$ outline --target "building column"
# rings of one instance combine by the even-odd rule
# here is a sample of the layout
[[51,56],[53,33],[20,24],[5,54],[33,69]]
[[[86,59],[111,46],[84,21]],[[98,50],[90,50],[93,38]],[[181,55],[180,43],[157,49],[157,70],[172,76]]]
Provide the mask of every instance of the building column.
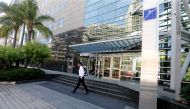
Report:
[[180,95],[179,97],[180,92],[181,76],[181,65],[180,61],[181,47],[181,13],[180,15],[181,9],[181,1],[179,0],[172,0],[171,3],[171,13],[172,11],[171,17],[172,15],[171,22],[171,68],[170,85],[170,89],[171,89],[175,90],[176,98],[175,96],[176,100],[180,100]]
[[142,56],[141,67],[140,86],[139,106],[139,109],[157,109],[157,86],[158,82],[159,62],[159,0],[151,0],[153,1],[147,0],[143,0],[143,19],[142,38]]

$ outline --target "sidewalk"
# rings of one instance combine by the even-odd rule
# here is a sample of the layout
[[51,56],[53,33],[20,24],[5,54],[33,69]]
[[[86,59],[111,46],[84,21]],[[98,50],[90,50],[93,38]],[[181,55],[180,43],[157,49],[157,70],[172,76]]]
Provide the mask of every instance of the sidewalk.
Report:
[[74,94],[70,91],[74,88],[72,87],[57,83],[54,82],[44,81],[42,82],[38,82],[22,84],[10,85],[0,85],[0,109],[135,109],[129,106],[128,106],[126,102],[121,100],[112,98],[102,95],[97,94],[92,92],[85,96],[82,90],[78,90],[76,94]]

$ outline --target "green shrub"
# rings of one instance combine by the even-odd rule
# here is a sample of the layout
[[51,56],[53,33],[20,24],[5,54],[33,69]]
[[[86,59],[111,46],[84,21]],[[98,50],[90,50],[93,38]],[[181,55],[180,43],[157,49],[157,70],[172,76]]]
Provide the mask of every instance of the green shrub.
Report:
[[17,64],[18,67],[19,62],[23,60],[24,59],[24,55],[23,50],[22,48],[18,48],[6,47],[0,46],[0,69],[4,68],[5,69],[11,67],[13,63]]
[[51,51],[48,47],[47,45],[39,43],[40,42],[29,42],[31,43],[27,43],[24,47],[24,50],[25,56],[28,60],[28,63],[30,63],[30,62],[38,65],[39,68],[42,63],[43,63],[44,59],[49,58],[51,55]]
[[190,67],[189,67],[185,76],[183,79],[183,81],[190,81]]
[[39,79],[43,78],[44,74],[45,74],[42,70],[36,69],[30,68],[32,69],[26,68],[11,68],[4,70],[0,70],[0,81],[13,81],[28,80],[35,79]]
[[[188,101],[188,103],[190,103],[190,84],[183,84],[181,90],[181,97]],[[190,104],[189,104],[189,105],[190,105]]]
[[0,69],[6,69],[13,66],[14,65],[18,67],[21,62],[24,63],[24,59],[26,64],[25,66],[26,68],[29,63],[37,64],[40,69],[41,64],[43,63],[44,59],[49,58],[51,55],[51,51],[48,47],[47,45],[39,43],[40,42],[29,42],[31,43],[27,43],[24,47],[20,48],[7,47],[1,46],[0,47]]

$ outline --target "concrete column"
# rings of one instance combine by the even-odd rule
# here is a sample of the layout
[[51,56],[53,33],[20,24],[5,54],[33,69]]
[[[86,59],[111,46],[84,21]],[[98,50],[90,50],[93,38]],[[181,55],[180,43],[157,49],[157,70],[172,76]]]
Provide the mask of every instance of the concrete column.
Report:
[[179,95],[180,91],[181,77],[181,65],[180,61],[181,47],[181,13],[180,15],[181,9],[181,1],[179,0],[172,0],[171,3],[172,18],[171,19],[171,72],[170,85],[170,89],[171,89],[175,90],[176,96],[176,100],[180,100],[180,96]]
[[142,41],[142,56],[141,67],[140,86],[140,90],[139,105],[139,109],[157,109],[157,85],[158,81],[159,63],[159,4],[159,0],[143,0],[143,22]]

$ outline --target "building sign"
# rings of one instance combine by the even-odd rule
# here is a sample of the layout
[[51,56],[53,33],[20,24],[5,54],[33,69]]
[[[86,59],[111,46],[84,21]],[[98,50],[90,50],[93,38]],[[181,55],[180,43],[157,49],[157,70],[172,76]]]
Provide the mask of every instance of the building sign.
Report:
[[153,19],[156,19],[157,17],[157,8],[153,8],[145,10],[144,11],[144,19],[145,21]]

